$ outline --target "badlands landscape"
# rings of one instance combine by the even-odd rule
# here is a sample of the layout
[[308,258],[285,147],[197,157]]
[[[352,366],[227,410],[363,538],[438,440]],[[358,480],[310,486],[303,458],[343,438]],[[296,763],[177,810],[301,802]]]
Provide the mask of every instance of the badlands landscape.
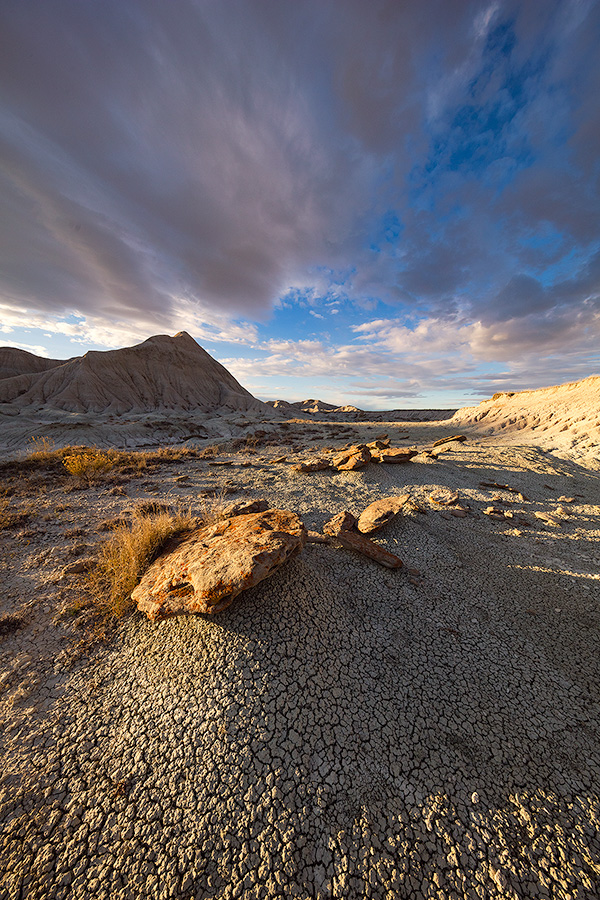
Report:
[[[587,900],[600,896],[600,660],[600,377],[540,390],[498,394],[470,409],[374,412],[319,402],[259,402],[185,333],[153,337],[134,347],[61,361],[42,359],[12,348],[0,349],[1,548],[0,659],[0,898],[112,898],[311,898],[339,900],[444,898]],[[148,566],[133,598],[111,607],[97,574],[108,545],[164,517],[185,527]]]

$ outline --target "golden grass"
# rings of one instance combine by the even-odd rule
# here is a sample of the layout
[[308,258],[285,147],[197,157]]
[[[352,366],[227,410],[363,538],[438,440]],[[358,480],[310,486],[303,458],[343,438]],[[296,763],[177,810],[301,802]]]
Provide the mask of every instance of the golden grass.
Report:
[[119,526],[113,533],[110,539],[102,546],[96,568],[88,575],[89,587],[96,596],[99,605],[105,613],[117,617],[122,615],[131,608],[130,595],[145,570],[160,552],[169,539],[194,527],[196,520],[189,512],[179,511],[175,513],[163,512],[149,516],[137,513],[130,524]]

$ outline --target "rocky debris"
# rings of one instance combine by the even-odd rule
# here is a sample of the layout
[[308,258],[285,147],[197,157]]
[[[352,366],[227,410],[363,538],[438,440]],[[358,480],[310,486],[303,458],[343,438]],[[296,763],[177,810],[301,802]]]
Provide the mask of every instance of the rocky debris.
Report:
[[431,502],[437,505],[446,506],[452,505],[458,502],[459,498],[458,491],[453,491],[447,488],[437,488],[429,494],[429,498]]
[[453,517],[462,518],[466,517],[468,514],[468,510],[463,507],[456,507],[449,510],[450,513]]
[[402,495],[380,498],[369,505],[361,514],[358,520],[358,530],[363,534],[369,534],[377,531],[398,514],[403,507],[410,499],[410,494],[402,494]]
[[329,537],[320,533],[315,531],[309,530],[307,534],[307,543],[329,543]]
[[373,458],[382,463],[397,464],[401,464],[410,462],[412,458],[418,454],[418,451],[414,449],[402,448],[387,448],[387,449],[376,451]]
[[575,502],[575,498],[573,497],[561,496],[557,499],[559,503],[566,503],[570,504]]
[[366,447],[370,450],[376,450],[385,449],[389,448],[390,441],[386,435],[385,439],[379,439],[379,438],[367,443]]
[[310,473],[325,470],[331,468],[331,464],[329,460],[322,458],[315,458],[295,464],[293,467],[294,470],[303,473]]
[[345,452],[334,457],[331,464],[338,471],[348,471],[363,468],[367,463],[371,461],[372,457],[371,453],[366,445],[358,445],[350,448]]
[[443,445],[453,442],[459,442],[461,443],[467,441],[467,436],[460,434],[456,434],[451,436],[439,439],[433,443],[432,448],[433,449],[440,447]]
[[484,514],[494,519],[500,520],[504,520],[507,518],[513,518],[513,513],[507,510],[501,509],[495,506],[490,506],[483,510]]
[[303,524],[297,515],[287,510],[273,509],[263,512],[234,516],[196,530],[172,550],[161,555],[152,565],[132,593],[132,599],[137,603],[138,609],[154,621],[175,615],[189,613],[215,613],[224,609],[243,591],[258,584],[306,544],[307,534]]
[[65,566],[62,571],[62,577],[86,573],[92,569],[96,564],[96,560],[90,557],[86,557],[73,561]]
[[402,567],[403,563],[398,557],[353,530],[357,525],[356,518],[350,513],[346,511],[338,514],[326,523],[323,528],[324,532],[333,537],[345,548],[354,550],[388,568],[394,569]]
[[493,488],[503,490],[518,495],[520,499],[524,502],[529,502],[529,499],[518,489],[510,486],[506,484],[502,484],[495,482],[480,481],[478,486],[485,488]]
[[242,500],[229,505],[224,511],[224,517],[229,518],[241,515],[246,515],[265,511],[270,507],[267,501],[263,499],[259,499],[257,500]]
[[552,527],[562,527],[562,524],[558,515],[554,514],[555,515],[542,511],[536,511],[534,514],[537,518],[544,522],[544,524],[548,525]]

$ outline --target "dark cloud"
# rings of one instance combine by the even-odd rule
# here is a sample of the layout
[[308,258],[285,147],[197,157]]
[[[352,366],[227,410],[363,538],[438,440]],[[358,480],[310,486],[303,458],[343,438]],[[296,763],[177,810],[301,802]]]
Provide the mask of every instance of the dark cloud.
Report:
[[265,320],[277,298],[292,285],[310,285],[316,271],[350,272],[343,289],[352,300],[410,306],[437,319],[464,313],[490,326],[536,314],[557,327],[589,301],[600,218],[597,159],[600,83],[597,49],[600,4],[554,0],[485,3],[466,0],[399,3],[395,0],[305,0],[300,4],[269,0],[180,0],[176,5],[158,0],[30,0],[4,3],[0,50],[0,177],[3,295],[8,304],[56,314],[72,311],[131,322],[141,317],[158,330],[167,330],[183,302],[210,320],[211,312]]

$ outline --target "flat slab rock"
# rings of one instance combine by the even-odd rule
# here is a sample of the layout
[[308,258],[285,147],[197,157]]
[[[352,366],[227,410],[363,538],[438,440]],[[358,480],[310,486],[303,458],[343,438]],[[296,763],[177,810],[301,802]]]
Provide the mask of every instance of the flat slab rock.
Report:
[[226,608],[243,591],[258,584],[306,544],[307,533],[302,522],[297,515],[287,510],[271,509],[266,511],[243,515],[236,515],[196,530],[171,551],[163,554],[153,563],[131,595],[139,610],[154,621],[181,614],[198,613],[214,614]]
[[368,506],[361,514],[358,520],[358,530],[363,534],[370,534],[376,532],[397,515],[404,506],[410,499],[410,494],[402,494],[378,499]]

